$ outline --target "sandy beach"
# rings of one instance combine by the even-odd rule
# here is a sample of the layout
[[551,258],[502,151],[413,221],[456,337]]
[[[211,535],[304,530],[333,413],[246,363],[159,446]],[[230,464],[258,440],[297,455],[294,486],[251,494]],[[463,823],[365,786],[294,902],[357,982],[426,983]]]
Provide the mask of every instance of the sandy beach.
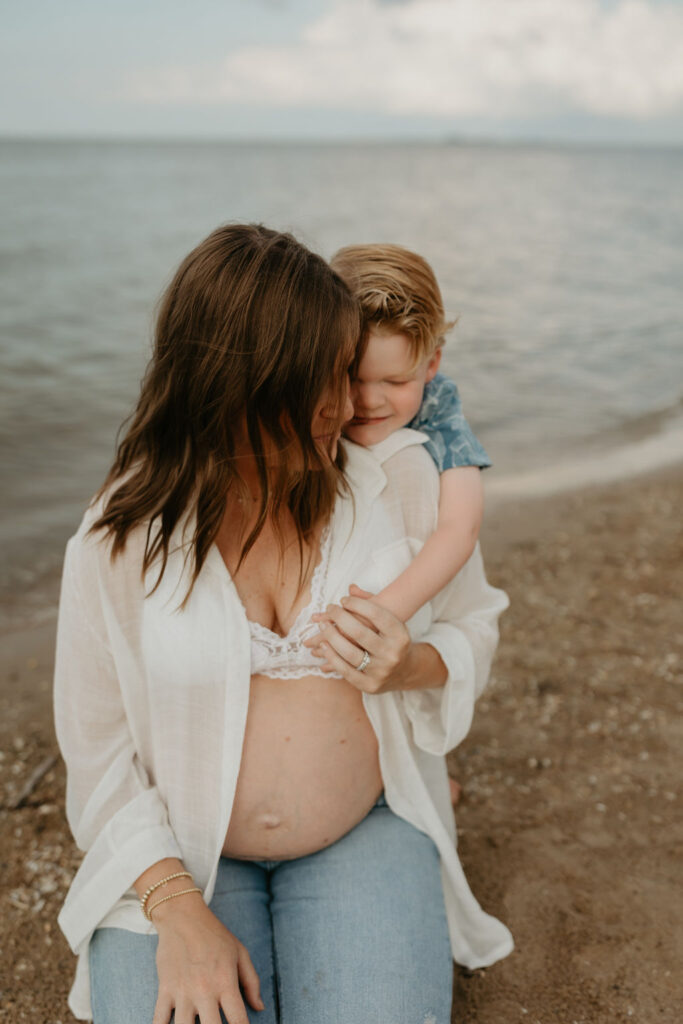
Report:
[[[508,591],[512,604],[502,623],[502,638],[491,684],[481,701],[469,739],[449,757],[449,768],[465,790],[457,811],[460,857],[481,905],[507,922],[516,938],[516,952],[497,965],[472,973],[456,967],[453,1018],[459,1024],[598,1024],[627,1021],[643,1024],[677,1024],[683,1017],[683,915],[681,911],[681,845],[683,841],[679,754],[683,746],[683,620],[680,609],[683,590],[683,471],[678,467],[629,481],[553,497],[493,505],[482,537],[489,578]],[[75,962],[56,924],[56,914],[79,860],[64,817],[64,770],[58,756],[51,716],[51,676],[54,626],[3,636],[0,669],[1,894],[0,1022],[72,1023],[65,1001]]]

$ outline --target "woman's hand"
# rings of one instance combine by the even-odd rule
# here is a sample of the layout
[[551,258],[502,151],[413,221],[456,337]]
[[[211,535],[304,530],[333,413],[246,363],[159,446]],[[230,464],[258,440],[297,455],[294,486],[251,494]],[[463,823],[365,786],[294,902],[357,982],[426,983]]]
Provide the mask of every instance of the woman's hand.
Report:
[[[416,674],[415,649],[405,625],[389,611],[372,600],[373,595],[352,585],[348,596],[341,599],[340,605],[329,605],[324,613],[312,616],[319,626],[320,633],[304,643],[318,656],[325,659],[324,669],[337,672],[361,691],[376,694],[399,689],[414,688]],[[363,671],[358,670],[366,652],[369,658]]]
[[257,1010],[265,1009],[260,997],[259,979],[246,948],[218,919],[203,901],[191,899],[181,908],[180,901],[170,900],[151,914],[159,936],[156,959],[159,984],[158,996],[152,1024],[168,1024],[174,1009],[176,1024],[194,1024],[196,1014],[203,1024],[221,1024],[220,1008],[230,1024],[248,1024],[248,1018],[240,989],[240,982],[251,1007]]

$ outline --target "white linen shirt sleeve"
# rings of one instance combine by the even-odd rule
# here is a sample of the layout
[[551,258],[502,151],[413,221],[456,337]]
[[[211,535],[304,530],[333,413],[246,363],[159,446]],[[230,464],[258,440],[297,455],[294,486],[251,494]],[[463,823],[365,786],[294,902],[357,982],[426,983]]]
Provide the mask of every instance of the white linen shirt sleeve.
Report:
[[106,599],[99,577],[97,545],[83,536],[83,528],[68,542],[64,566],[58,620],[54,691],[55,731],[67,769],[66,813],[76,844],[86,854],[77,873],[76,898],[67,898],[58,921],[73,951],[77,953],[97,925],[142,872],[163,857],[181,857],[181,851],[169,823],[166,806],[139,759],[131,732],[117,669],[107,633],[106,617],[103,605]]
[[[415,744],[430,754],[443,755],[457,746],[469,731],[475,703],[488,682],[492,662],[499,638],[498,618],[509,604],[507,594],[487,583],[479,544],[457,576],[431,601],[432,621],[428,631],[415,639],[435,647],[447,669],[446,683],[441,687],[400,691],[403,707],[410,721]],[[387,500],[401,507],[406,533],[414,557],[436,526],[439,496],[439,475],[431,459],[415,434],[415,441],[381,459],[381,450],[375,447],[388,481]]]

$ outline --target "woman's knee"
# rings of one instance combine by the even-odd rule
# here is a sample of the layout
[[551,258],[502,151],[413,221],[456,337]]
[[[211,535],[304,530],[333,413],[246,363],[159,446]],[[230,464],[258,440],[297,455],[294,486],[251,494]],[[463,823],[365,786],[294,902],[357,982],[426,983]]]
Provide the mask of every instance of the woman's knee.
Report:
[[151,1024],[158,994],[158,977],[156,967],[157,936],[137,933],[125,929],[111,928],[100,928],[93,933],[89,948],[89,962],[93,1024]]
[[273,918],[282,1007],[281,1024],[345,1020],[350,1024],[421,1024],[425,1021],[449,1024],[452,993],[452,961],[438,852],[432,840],[389,810],[379,806],[350,834],[317,855],[278,866],[273,877]]

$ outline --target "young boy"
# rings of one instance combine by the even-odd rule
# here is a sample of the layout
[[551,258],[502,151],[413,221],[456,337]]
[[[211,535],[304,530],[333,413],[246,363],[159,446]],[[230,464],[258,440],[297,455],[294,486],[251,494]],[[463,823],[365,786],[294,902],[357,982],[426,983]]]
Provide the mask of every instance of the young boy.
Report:
[[[345,428],[345,435],[362,446],[373,446],[406,425],[428,435],[426,446],[440,473],[440,499],[437,526],[409,567],[372,599],[405,622],[452,579],[471,556],[477,541],[483,513],[483,492],[480,470],[492,464],[464,418],[456,384],[438,372],[445,332],[454,325],[445,320],[442,298],[433,270],[422,257],[397,245],[363,245],[343,247],[330,261],[361,304],[363,330],[351,382],[351,394],[355,415]],[[451,799],[456,804],[461,791],[458,783],[451,779]]]
[[344,278],[361,305],[363,330],[350,388],[355,415],[345,428],[345,435],[362,446],[374,446],[402,427],[409,426],[428,435],[426,446],[440,473],[440,499],[437,527],[409,567],[373,599],[405,622],[453,578],[472,554],[478,537],[483,511],[483,493],[480,470],[492,464],[464,418],[456,385],[438,372],[445,332],[454,324],[446,322],[439,286],[429,264],[418,255],[397,245],[365,245],[344,247],[331,259],[332,267]]

